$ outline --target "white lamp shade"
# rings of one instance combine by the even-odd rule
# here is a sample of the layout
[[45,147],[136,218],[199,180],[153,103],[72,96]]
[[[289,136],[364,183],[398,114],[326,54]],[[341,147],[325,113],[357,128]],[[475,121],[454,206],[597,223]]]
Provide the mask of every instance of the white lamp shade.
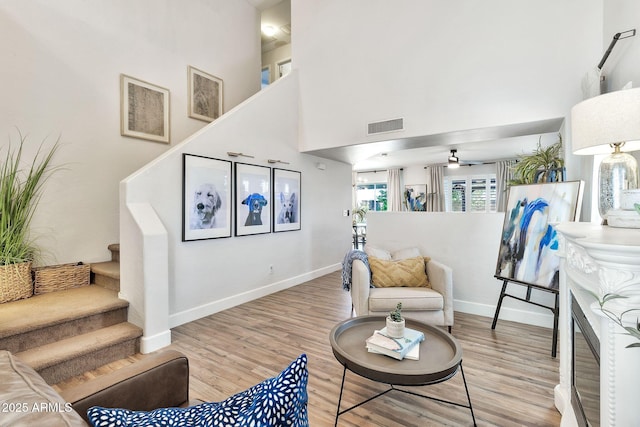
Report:
[[609,144],[625,142],[622,150],[626,152],[640,150],[640,88],[613,92],[588,99],[574,106],[571,111],[571,121],[573,153],[579,155],[609,154],[613,151]]

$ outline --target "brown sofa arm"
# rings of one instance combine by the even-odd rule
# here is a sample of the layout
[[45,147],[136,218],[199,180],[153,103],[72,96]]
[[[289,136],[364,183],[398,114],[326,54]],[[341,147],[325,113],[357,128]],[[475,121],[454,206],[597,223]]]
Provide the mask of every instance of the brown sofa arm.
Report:
[[152,354],[137,362],[64,391],[60,393],[66,402],[71,403],[75,411],[87,421],[86,413],[91,406],[97,406],[144,411],[165,407],[176,407],[185,405],[189,403],[189,366],[187,357],[175,350],[168,350],[156,354]]

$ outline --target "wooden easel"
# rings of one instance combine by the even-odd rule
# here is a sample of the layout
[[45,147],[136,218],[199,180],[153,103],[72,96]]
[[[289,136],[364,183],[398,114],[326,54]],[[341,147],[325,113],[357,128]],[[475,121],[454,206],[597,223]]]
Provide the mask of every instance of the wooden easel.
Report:
[[[491,327],[492,330],[495,329],[502,303],[504,298],[508,297],[551,310],[554,316],[552,347],[551,355],[555,358],[557,351],[558,326],[559,314],[559,290],[544,287],[522,282],[516,281],[512,279],[507,279],[496,275],[495,278],[503,281],[503,284]],[[535,289],[555,294],[555,302],[554,307],[547,306],[531,300],[531,293],[532,289]],[[527,287],[526,296],[525,298],[518,297],[507,293],[507,285],[510,283]]]

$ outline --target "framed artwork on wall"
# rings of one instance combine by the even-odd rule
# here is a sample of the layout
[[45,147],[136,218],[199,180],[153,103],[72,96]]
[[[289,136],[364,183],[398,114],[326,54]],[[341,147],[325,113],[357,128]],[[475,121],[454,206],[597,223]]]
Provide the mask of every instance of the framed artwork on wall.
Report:
[[236,236],[240,236],[267,233],[271,233],[271,168],[263,166],[240,163],[235,163],[235,232]]
[[232,189],[232,161],[223,160],[190,154],[183,154],[183,222],[182,241],[187,241],[231,237]]
[[188,93],[189,97],[188,108],[188,115],[193,118],[209,122],[213,121],[223,113],[223,80],[217,77],[195,68],[189,65],[188,70]]
[[121,74],[121,135],[165,143],[170,143],[170,111],[169,90],[129,76]]
[[404,200],[405,210],[410,211],[426,211],[427,191],[427,184],[414,184],[412,185],[405,185]]
[[559,289],[559,274],[558,237],[554,225],[563,222],[574,221],[579,217],[582,198],[582,186],[580,181],[571,181],[510,186],[495,277],[499,279],[550,289]]
[[273,171],[273,221],[274,219],[273,231],[278,232],[300,230],[301,226],[301,172],[274,168]]

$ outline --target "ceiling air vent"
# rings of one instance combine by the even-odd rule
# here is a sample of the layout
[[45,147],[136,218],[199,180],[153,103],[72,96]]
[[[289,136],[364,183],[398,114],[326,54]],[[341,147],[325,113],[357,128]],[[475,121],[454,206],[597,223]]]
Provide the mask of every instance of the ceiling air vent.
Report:
[[383,133],[396,131],[404,129],[403,124],[403,118],[397,118],[399,119],[394,119],[383,121],[370,123],[368,124],[367,135]]

